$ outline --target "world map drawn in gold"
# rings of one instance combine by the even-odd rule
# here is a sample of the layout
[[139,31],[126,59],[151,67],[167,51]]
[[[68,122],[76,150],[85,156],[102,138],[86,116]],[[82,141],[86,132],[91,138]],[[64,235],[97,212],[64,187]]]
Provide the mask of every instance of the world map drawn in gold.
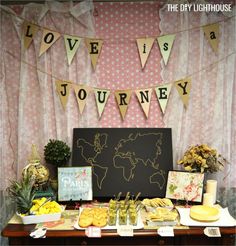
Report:
[[[158,185],[160,189],[163,189],[165,182],[165,170],[160,169],[160,165],[158,162],[158,157],[162,152],[162,140],[163,136],[162,133],[154,133],[137,133],[131,134],[126,138],[120,139],[118,143],[114,148],[114,152],[112,160],[114,168],[118,169],[122,169],[122,176],[125,181],[129,182],[136,178],[135,175],[135,170],[138,163],[142,165],[148,169],[152,169],[151,174],[149,177],[149,183]],[[94,140],[92,143],[83,138],[79,138],[77,141],[77,148],[81,149],[81,156],[88,164],[92,166],[93,173],[95,176],[97,187],[102,190],[102,185],[107,175],[108,170],[110,166],[103,163],[98,163],[97,158],[98,160],[99,155],[103,155],[108,147],[107,143],[109,137],[107,133],[96,133],[94,136]],[[150,151],[142,152],[144,151],[138,151],[137,146],[143,147],[141,146],[148,141],[152,148]]]

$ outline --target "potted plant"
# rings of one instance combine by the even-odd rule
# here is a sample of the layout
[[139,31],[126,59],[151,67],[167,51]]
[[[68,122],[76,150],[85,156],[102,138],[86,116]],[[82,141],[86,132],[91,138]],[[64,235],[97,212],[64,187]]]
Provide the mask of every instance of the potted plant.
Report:
[[64,142],[60,140],[50,139],[46,146],[45,144],[44,151],[44,157],[46,162],[56,167],[56,183],[55,185],[55,180],[52,179],[51,182],[52,188],[57,189],[55,186],[57,186],[57,167],[65,166],[68,162],[70,158],[71,154],[70,147]]

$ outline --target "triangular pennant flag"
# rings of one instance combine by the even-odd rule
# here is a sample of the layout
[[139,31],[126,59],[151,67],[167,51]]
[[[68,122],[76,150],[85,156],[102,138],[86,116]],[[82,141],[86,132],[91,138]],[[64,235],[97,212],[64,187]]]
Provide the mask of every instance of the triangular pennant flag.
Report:
[[68,99],[68,98],[70,91],[70,83],[69,83],[65,81],[63,81],[57,80],[56,82],[56,86],[57,92],[60,98],[61,103],[65,111],[66,108],[66,106]]
[[164,61],[165,65],[167,65],[171,50],[172,49],[173,43],[175,39],[175,35],[173,34],[169,35],[167,35],[158,37],[157,39],[160,50],[161,53]]
[[103,112],[105,106],[107,102],[108,98],[110,94],[110,91],[109,90],[101,89],[94,89],[95,93],[96,102],[98,110],[99,115],[99,119],[100,118]]
[[216,53],[218,52],[219,38],[219,23],[214,23],[216,24],[207,25],[202,27],[204,31],[206,37],[211,46]]
[[97,61],[101,51],[103,43],[103,40],[99,39],[92,39],[86,38],[85,41],[85,43],[89,52],[91,60],[94,70],[96,69]]
[[88,96],[90,92],[91,88],[86,85],[73,85],[75,93],[79,108],[80,114],[82,114],[87,100]]
[[59,39],[60,35],[60,33],[52,31],[47,29],[43,29],[43,33],[41,43],[39,55],[40,56],[48,49]]
[[191,78],[186,78],[175,82],[175,85],[180,96],[182,100],[185,107],[187,107],[189,98],[189,96],[191,88]]
[[73,58],[76,52],[79,47],[81,39],[80,37],[65,35],[64,36],[65,46],[66,48],[68,63],[70,65]]
[[146,116],[146,118],[148,118],[150,105],[152,92],[152,88],[146,88],[148,89],[144,89],[136,90],[135,92],[139,102]]
[[141,38],[136,40],[137,44],[140,57],[142,67],[143,69],[145,65],[148,57],[152,48],[153,44],[155,39],[153,38]]
[[169,98],[170,90],[171,92],[172,83],[168,83],[170,84],[160,85],[162,86],[157,86],[155,89],[157,98],[163,114],[165,114],[166,105],[167,105]]
[[130,100],[132,92],[131,90],[118,90],[120,91],[115,91],[115,95],[117,102],[117,104],[119,108],[123,121],[124,120],[127,110]]
[[26,21],[24,21],[23,27],[23,31],[22,35],[23,35],[24,48],[27,49],[30,45],[33,39],[39,28],[38,26]]

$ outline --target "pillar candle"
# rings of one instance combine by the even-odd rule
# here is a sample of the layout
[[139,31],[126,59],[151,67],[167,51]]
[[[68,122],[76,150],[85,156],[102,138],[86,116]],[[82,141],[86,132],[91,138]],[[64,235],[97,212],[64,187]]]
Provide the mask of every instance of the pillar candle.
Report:
[[207,180],[206,189],[206,193],[208,193],[212,194],[213,199],[213,203],[214,205],[216,201],[217,185],[217,181],[215,180]]
[[213,206],[213,197],[211,193],[204,193],[203,196],[203,205],[209,206]]

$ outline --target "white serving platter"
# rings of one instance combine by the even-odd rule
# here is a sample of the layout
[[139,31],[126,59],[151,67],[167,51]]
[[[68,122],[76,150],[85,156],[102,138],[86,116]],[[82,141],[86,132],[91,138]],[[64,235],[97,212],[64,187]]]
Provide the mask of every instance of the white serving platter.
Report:
[[193,220],[190,216],[190,208],[177,208],[178,211],[180,215],[180,223],[185,226],[212,226],[227,227],[236,226],[236,221],[230,214],[228,210],[228,208],[224,208],[220,209],[220,217],[217,221],[211,222],[204,222]]

